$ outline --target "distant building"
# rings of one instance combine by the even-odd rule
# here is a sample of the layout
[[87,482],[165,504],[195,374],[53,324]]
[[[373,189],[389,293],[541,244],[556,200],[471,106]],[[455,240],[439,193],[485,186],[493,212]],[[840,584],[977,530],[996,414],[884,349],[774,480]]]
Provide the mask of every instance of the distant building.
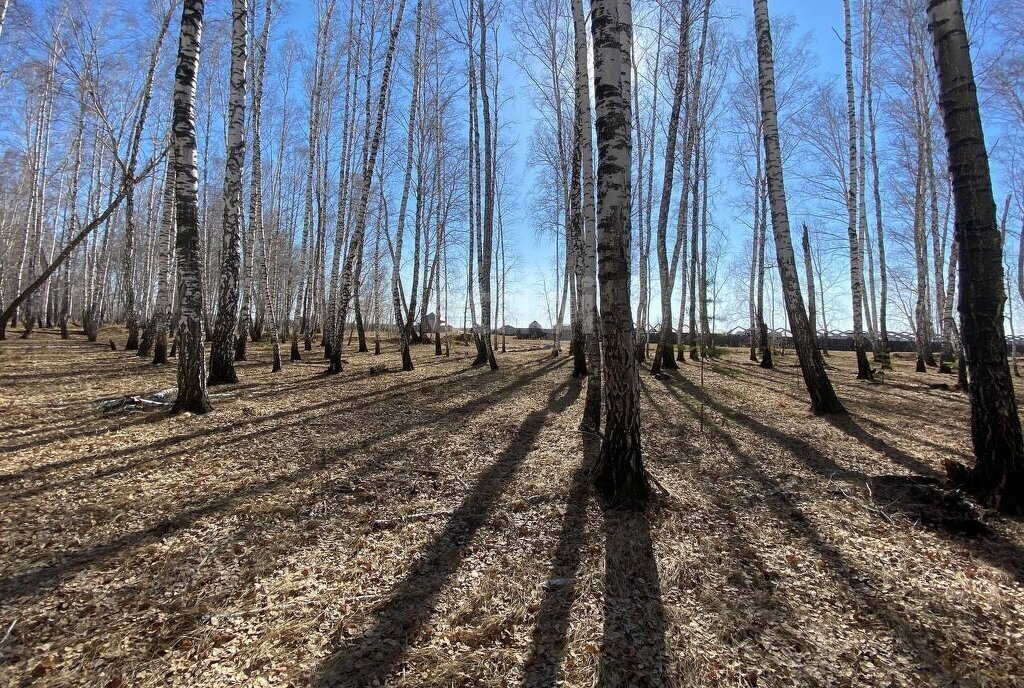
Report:
[[[434,333],[435,329],[434,323],[436,318],[435,313],[432,312],[426,315],[425,324],[424,335]],[[453,328],[447,323],[442,320],[441,325],[440,323],[441,332],[451,332]]]

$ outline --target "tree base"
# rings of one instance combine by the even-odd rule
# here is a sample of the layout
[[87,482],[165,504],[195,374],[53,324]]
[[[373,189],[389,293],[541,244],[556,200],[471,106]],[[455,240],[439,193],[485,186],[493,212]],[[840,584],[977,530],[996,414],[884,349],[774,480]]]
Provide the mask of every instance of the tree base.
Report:
[[234,361],[237,362],[247,361],[247,347],[248,337],[244,332],[236,338],[235,352],[234,355]]
[[649,478],[642,464],[639,433],[636,437],[626,438],[620,430],[604,437],[594,473],[594,483],[597,490],[607,508],[643,508],[650,499],[651,493]]
[[864,380],[873,380],[874,376],[867,355],[866,351],[863,347],[859,347],[856,353],[858,372],[857,379]]
[[916,367],[915,372],[920,373],[926,373],[927,369],[924,357],[919,354],[917,358]]
[[1007,515],[1019,516],[1024,515],[1024,468],[1019,465],[1014,466],[1012,461],[998,459],[994,462],[1004,467],[1002,470],[985,471],[980,465],[970,468],[959,462],[947,458],[944,465],[947,475],[952,483],[975,497],[982,503]]

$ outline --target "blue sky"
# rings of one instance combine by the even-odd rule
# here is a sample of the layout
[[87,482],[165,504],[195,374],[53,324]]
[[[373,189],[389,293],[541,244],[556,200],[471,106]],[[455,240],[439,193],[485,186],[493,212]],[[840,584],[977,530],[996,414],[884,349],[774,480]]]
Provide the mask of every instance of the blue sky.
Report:
[[[527,164],[530,134],[537,116],[530,95],[529,81],[512,60],[504,58],[502,78],[505,101],[500,115],[506,130],[506,142],[519,141],[508,154],[510,204],[505,210],[507,252],[516,265],[508,280],[507,322],[523,326],[535,319],[547,325],[555,274],[554,269],[555,248],[551,237],[537,235],[529,206],[536,176]],[[720,298],[718,331],[746,324],[745,288],[739,284],[740,263],[750,237],[748,212],[741,210],[739,193],[746,193],[734,180],[733,162],[721,151],[711,162],[712,223],[718,228],[726,254],[719,262],[724,284]],[[815,82],[844,79],[843,30],[843,0],[812,2],[805,0],[770,0],[772,17],[791,15],[797,18],[797,34],[808,36],[807,48],[817,59]],[[750,30],[753,12],[751,0],[716,0],[714,13],[724,19],[732,36]],[[303,36],[312,35],[312,0],[292,0],[286,11],[288,25]],[[848,277],[836,277],[833,293],[833,329],[849,327]],[[771,289],[766,296],[769,325],[783,327],[783,311],[773,296],[777,290]],[[788,184],[791,198],[791,216],[795,232],[805,208],[793,184]],[[453,289],[450,303],[452,320],[461,322],[462,294]],[[499,38],[506,56],[513,47],[513,39],[506,23]],[[890,304],[890,322],[900,320],[899,309]],[[656,307],[652,309],[652,322],[660,320]],[[843,271],[843,259],[835,261],[837,271]],[[651,298],[655,303],[658,297],[656,284]],[[791,167],[798,167],[802,162],[796,158]],[[846,232],[844,223],[837,231]],[[893,329],[907,326],[902,322]],[[855,13],[860,3],[855,1]]]

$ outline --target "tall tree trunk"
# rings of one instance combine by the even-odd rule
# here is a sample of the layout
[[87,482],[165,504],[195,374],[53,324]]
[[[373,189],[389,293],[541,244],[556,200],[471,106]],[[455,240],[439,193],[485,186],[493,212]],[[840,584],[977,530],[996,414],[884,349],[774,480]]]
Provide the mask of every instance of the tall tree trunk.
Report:
[[174,89],[174,101],[172,126],[175,168],[175,204],[177,227],[176,241],[179,283],[178,304],[180,313],[177,331],[178,351],[178,391],[173,411],[202,414],[211,410],[206,387],[203,318],[204,314],[199,225],[197,152],[194,109],[204,7],[204,0],[183,0],[182,20]]
[[[687,3],[681,3],[680,25],[676,61],[677,67],[666,136],[665,160],[657,225],[657,235],[655,241],[660,281],[661,323],[656,351],[651,368],[651,373],[656,376],[660,374],[662,368],[677,369],[678,365],[672,355],[672,310],[671,303],[675,273],[674,266],[670,265],[667,244],[667,228],[673,187],[680,115],[687,86],[687,74],[689,67],[689,37],[690,17]],[[687,210],[686,201],[689,191],[687,180],[684,179],[678,213],[685,217]],[[685,233],[685,225],[681,222],[679,226]],[[684,144],[684,156],[688,152]],[[683,164],[688,166],[688,160]]]
[[948,150],[948,160],[955,204],[955,239],[959,245],[959,259],[961,335],[968,369],[972,436],[977,465],[968,472],[961,467],[952,470],[953,477],[963,481],[990,504],[1006,513],[1024,512],[1024,442],[1007,358],[1003,325],[1004,286],[1001,237],[996,222],[996,209],[963,11],[959,0],[931,0],[928,7],[929,25],[932,34]]
[[248,40],[248,0],[232,0],[232,34],[226,163],[224,182],[223,239],[221,258],[221,269],[218,310],[211,341],[209,385],[237,383],[238,379],[234,366],[235,340],[239,314],[239,284],[241,256],[242,208],[242,169],[245,162],[245,125],[246,71]]
[[882,203],[880,189],[879,169],[877,157],[876,132],[872,79],[874,54],[873,47],[874,28],[871,11],[872,3],[865,1],[865,52],[867,56],[865,63],[864,88],[868,121],[871,168],[876,235],[877,239],[880,288],[877,313],[880,345],[880,359],[883,370],[891,368],[890,348],[887,324],[888,279],[886,260]]
[[808,228],[805,222],[803,226],[802,246],[804,255],[805,270],[807,281],[808,305],[808,317],[809,327],[816,342],[817,340],[817,325],[816,308],[815,285],[812,254]]
[[600,427],[602,373],[600,332],[601,328],[597,299],[597,245],[594,166],[592,144],[594,132],[591,108],[589,56],[585,19],[582,0],[572,0],[574,29],[576,80],[575,91],[577,126],[580,132],[576,142],[580,149],[579,153],[582,171],[582,218],[581,227],[584,238],[584,261],[581,294],[583,319],[586,338],[588,373],[587,391],[581,425],[581,429],[597,432]]
[[337,324],[334,341],[331,346],[331,358],[328,373],[336,374],[342,372],[342,353],[344,342],[343,334],[347,320],[349,303],[352,298],[356,258],[361,250],[365,233],[367,208],[370,195],[373,176],[381,141],[388,98],[390,91],[392,67],[406,0],[399,0],[394,21],[390,30],[389,42],[381,75],[380,89],[378,94],[373,133],[363,167],[361,184],[355,216],[355,224],[346,253],[338,305],[338,313],[334,320]]
[[[415,304],[415,284],[411,293],[412,307],[407,311],[403,304],[401,284],[402,251],[403,247],[407,212],[413,173],[417,114],[420,83],[420,54],[422,11],[422,2],[418,2],[415,29],[415,44],[413,56],[412,85],[406,146],[406,157],[401,198],[399,208],[392,264],[391,287],[396,326],[398,330],[402,368],[405,372],[414,370],[410,349],[411,321]],[[417,208],[421,207],[421,198],[417,196]],[[417,232],[416,249],[418,254],[419,237]]]
[[499,368],[490,342],[491,322],[491,265],[493,245],[494,207],[496,199],[496,186],[494,171],[494,158],[498,153],[493,149],[491,107],[488,83],[487,52],[487,26],[483,0],[478,0],[477,5],[480,30],[479,55],[480,67],[480,91],[483,121],[484,159],[484,174],[483,215],[478,247],[479,263],[477,276],[480,290],[481,338],[485,355],[491,371]]
[[595,78],[598,160],[598,245],[605,395],[605,420],[601,448],[595,472],[595,481],[600,492],[609,505],[643,503],[650,495],[649,480],[642,461],[640,422],[640,392],[637,362],[633,350],[634,336],[630,301],[631,163],[629,56],[632,45],[631,5],[629,0],[594,0],[591,4]]
[[[133,351],[139,348],[139,332],[134,275],[135,256],[134,185],[130,185],[126,202],[123,261],[123,283],[125,291],[125,305],[127,336],[125,350]],[[142,90],[142,100],[133,131],[125,173],[126,178],[125,182],[130,184],[135,175],[138,155],[152,94],[152,86],[162,44],[173,14],[173,7],[164,16],[150,59]]]
[[847,112],[849,125],[849,147],[847,200],[851,290],[853,318],[853,332],[858,368],[857,379],[872,379],[872,373],[866,353],[863,332],[863,297],[864,293],[862,255],[858,233],[857,215],[858,203],[858,172],[856,108],[853,63],[853,44],[851,0],[844,0],[845,36],[844,44],[845,53],[847,103]]
[[816,414],[843,413],[843,409],[828,377],[804,308],[790,233],[786,193],[784,183],[777,117],[773,51],[767,0],[753,0],[758,49],[759,80],[761,96],[766,168],[766,175],[771,203],[771,212],[777,259],[786,307],[794,344],[811,401],[811,411]]
[[173,147],[169,150],[163,192],[163,202],[161,228],[162,232],[157,282],[157,297],[153,317],[154,340],[153,365],[162,365],[167,363],[167,347],[168,331],[171,319],[172,283],[171,268],[175,261],[175,174],[174,151]]
[[[765,318],[764,300],[766,267],[765,258],[765,251],[767,239],[768,209],[768,201],[767,170],[765,170],[760,179],[760,191],[758,200],[760,205],[760,210],[757,216],[759,220],[759,229],[757,233],[757,261],[758,267],[757,306],[756,304],[759,341],[759,347],[761,358],[760,365],[761,369],[774,369],[774,361],[771,340]],[[761,131],[764,136],[765,126],[762,122]]]

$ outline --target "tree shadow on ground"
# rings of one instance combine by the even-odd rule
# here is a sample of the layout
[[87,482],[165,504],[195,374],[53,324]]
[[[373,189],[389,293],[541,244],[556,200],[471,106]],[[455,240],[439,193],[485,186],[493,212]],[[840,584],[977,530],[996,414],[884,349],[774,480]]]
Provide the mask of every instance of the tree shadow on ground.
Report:
[[[105,452],[40,464],[11,473],[0,475],[0,491],[9,491],[6,498],[29,498],[47,491],[75,485],[84,480],[96,480],[110,477],[174,455],[174,451],[164,455],[134,458],[149,451],[175,447],[196,440],[223,434],[240,424],[217,423],[217,415],[212,415],[210,425],[194,431],[167,436],[145,444],[138,444]],[[268,432],[267,423],[290,418],[298,418],[292,425],[310,421],[308,415],[316,411],[328,412],[333,409],[353,411],[408,395],[419,394],[427,382],[442,385],[466,384],[467,379],[475,379],[473,370],[466,369],[402,382],[372,392],[358,393],[353,387],[341,386],[347,393],[325,401],[280,410],[268,415],[258,416],[244,422],[257,430],[242,437]],[[49,472],[117,459],[125,457],[133,459],[126,464],[99,469],[89,475],[69,477],[18,490],[7,485],[25,479],[44,478]],[[312,385],[307,382],[286,386],[273,396],[282,396],[297,389]],[[150,423],[175,417],[165,412],[144,415]],[[43,446],[60,438],[48,437],[34,441],[35,445]],[[88,428],[103,427],[104,417],[99,415],[97,422]],[[280,430],[290,425],[286,423],[272,429]],[[239,436],[231,435],[231,441],[235,441]],[[338,422],[344,424],[345,420],[342,416]],[[83,434],[90,434],[87,429]]]
[[[800,481],[793,483],[770,474],[750,451],[745,448],[735,436],[712,425],[710,431],[737,462],[738,474],[755,487],[758,503],[768,509],[775,523],[789,533],[792,538],[810,548],[821,559],[849,605],[870,619],[873,625],[886,630],[932,679],[948,680],[955,668],[944,659],[949,654],[943,650],[944,639],[902,607],[901,601],[875,584],[871,572],[863,570],[857,565],[856,559],[830,538],[823,534],[801,507],[798,494],[794,492]],[[687,388],[694,396],[688,399],[670,384],[665,387],[685,406],[696,412],[697,399],[750,430],[758,437],[764,436],[761,423],[706,396],[697,387]],[[708,484],[716,504],[727,504],[752,499],[752,494],[732,493],[739,483],[724,481],[717,485]],[[927,602],[930,612],[952,620],[959,618],[961,610],[955,610],[930,597]],[[794,458],[804,462],[814,470],[832,462],[827,457],[796,454]],[[845,475],[827,474],[820,476],[852,485],[865,482],[855,476],[865,474],[849,472]],[[783,433],[773,430],[767,436],[773,443]],[[803,451],[818,452],[808,444],[809,449]],[[991,618],[985,623],[995,623]]]
[[666,619],[662,600],[658,570],[650,529],[649,513],[630,510],[607,510],[604,514],[605,548],[605,570],[603,634],[596,687],[601,688],[644,688],[664,685],[668,671],[665,639]]
[[[426,414],[428,421],[404,417],[398,427],[389,427],[335,453],[326,454],[317,460],[269,479],[212,495],[204,492],[188,503],[178,504],[171,509],[172,515],[158,520],[150,526],[125,533],[106,542],[73,550],[52,552],[49,562],[27,570],[15,571],[0,577],[0,597],[10,600],[39,595],[45,590],[79,572],[99,565],[126,549],[151,541],[157,541],[188,528],[202,519],[224,513],[250,499],[278,491],[329,467],[355,452],[366,451],[399,432],[413,433],[408,442],[434,434],[439,424],[456,420],[459,415],[475,413],[499,401],[514,390],[525,386],[567,363],[563,361],[545,361],[528,374],[516,376],[513,381],[435,417]],[[285,415],[300,415],[298,419],[273,429],[260,426],[249,435],[261,434],[309,421],[303,415],[309,408],[288,411]],[[189,449],[181,449],[168,454],[135,460],[127,466],[117,468],[117,473],[185,452]],[[467,386],[479,383],[475,375],[461,384]],[[231,436],[230,444],[239,444],[245,436]],[[200,431],[197,435],[216,434],[217,429]],[[164,442],[154,443],[155,448],[163,448]],[[572,399],[558,403],[571,405]],[[535,430],[539,433],[542,417]]]
[[474,536],[489,518],[501,497],[515,477],[540,434],[548,415],[565,411],[579,396],[582,384],[579,380],[567,380],[551,393],[547,405],[527,415],[508,446],[480,476],[470,492],[413,564],[403,580],[394,587],[387,601],[375,610],[373,625],[336,650],[321,666],[315,679],[315,686],[386,685],[388,677],[404,659],[410,647],[431,617],[436,603],[447,584],[469,552]]
[[[905,476],[871,475],[842,465],[805,439],[787,434],[711,397],[707,392],[685,378],[671,375],[665,387],[682,402],[678,387],[719,414],[749,431],[786,449],[796,458],[821,477],[869,489],[873,486],[889,486],[881,495],[870,494],[869,498],[878,501],[882,508],[879,513],[900,513],[911,522],[925,526],[942,537],[967,548],[977,556],[1004,570],[1020,582],[1024,584],[1024,549],[981,524],[969,525],[964,522],[969,516],[970,508],[954,495],[948,497],[916,497],[921,484],[937,485],[936,472],[908,455],[870,434],[850,418],[826,417],[825,421],[917,475],[918,479]],[[922,518],[922,504],[929,509],[930,518]]]
[[591,491],[590,478],[600,445],[599,437],[591,433],[583,433],[583,459],[572,477],[560,534],[552,559],[547,585],[535,618],[530,650],[524,669],[523,688],[537,688],[557,685],[559,668],[568,643],[567,635],[572,605],[577,596],[576,585],[584,542],[588,503]]

